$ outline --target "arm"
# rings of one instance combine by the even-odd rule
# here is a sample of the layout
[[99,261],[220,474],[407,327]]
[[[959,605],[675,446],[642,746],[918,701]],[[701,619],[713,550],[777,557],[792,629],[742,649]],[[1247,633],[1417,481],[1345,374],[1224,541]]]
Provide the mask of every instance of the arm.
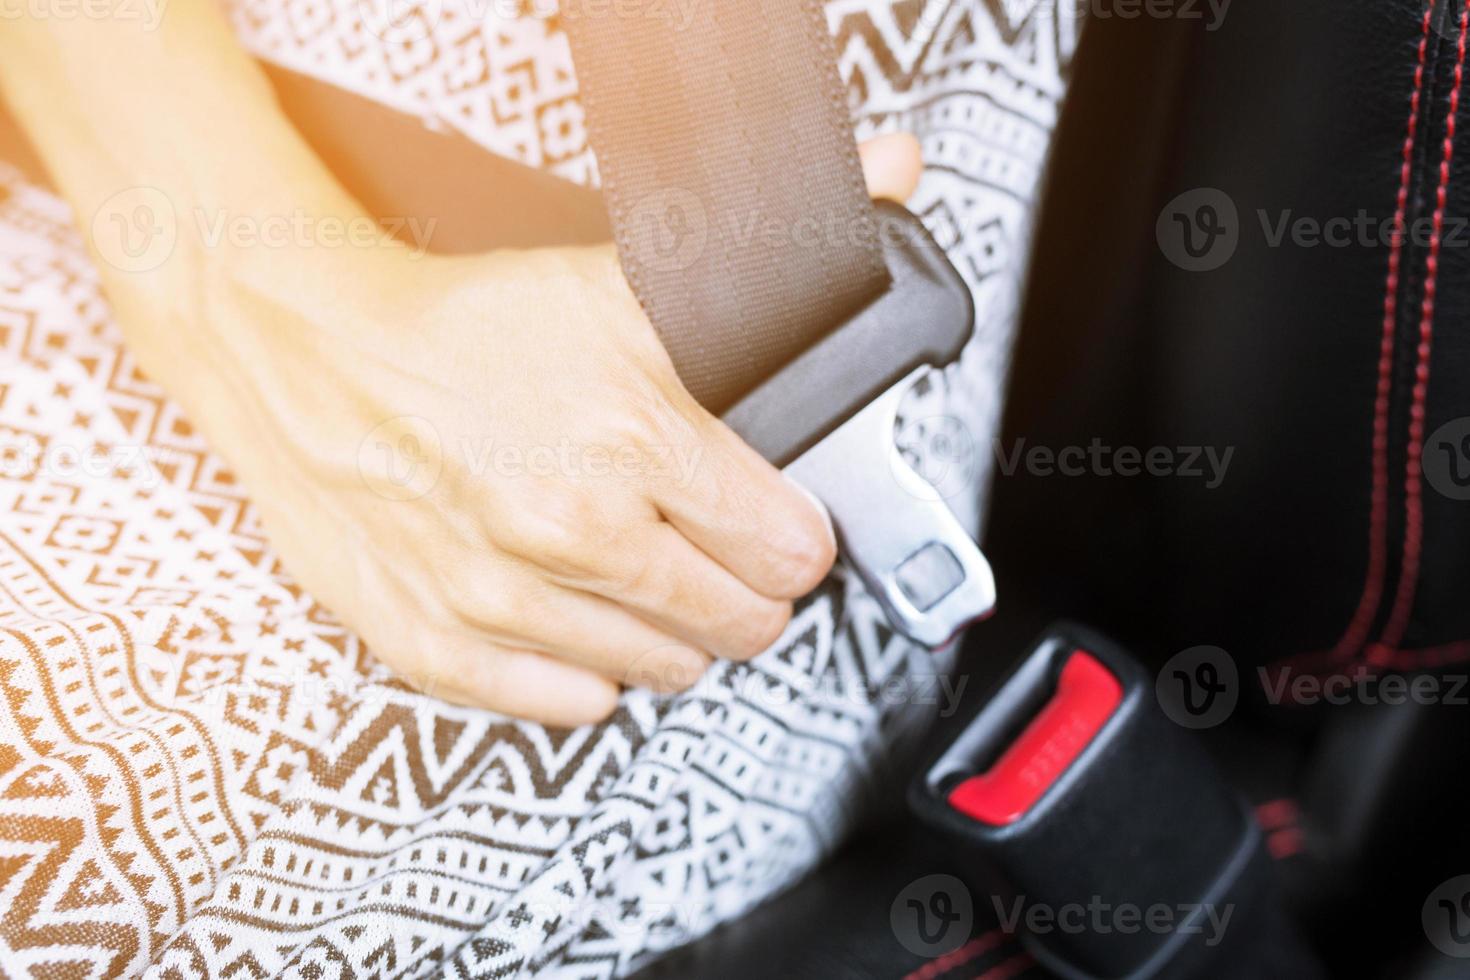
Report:
[[[0,22],[0,88],[77,213],[132,351],[249,486],[276,547],[295,576],[391,665],[437,695],[562,725],[595,720],[611,711],[620,683],[677,689],[695,681],[712,656],[750,657],[774,641],[790,617],[791,601],[817,585],[834,559],[832,532],[819,508],[687,396],[607,246],[433,258],[374,235],[347,247],[323,247],[327,229],[362,228],[367,219],[283,118],[260,71],[237,46],[212,0],[172,0],[158,29],[122,18]],[[865,148],[865,164],[878,191],[901,197],[917,175],[912,141],[891,140]]]

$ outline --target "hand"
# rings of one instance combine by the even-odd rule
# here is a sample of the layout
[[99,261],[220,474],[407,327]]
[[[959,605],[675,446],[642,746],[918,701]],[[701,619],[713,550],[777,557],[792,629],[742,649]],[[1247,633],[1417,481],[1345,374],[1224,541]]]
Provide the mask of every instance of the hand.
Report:
[[[824,579],[836,547],[824,510],[688,396],[608,247],[534,250],[455,258],[411,257],[400,249],[215,256],[205,339],[212,371],[166,344],[139,353],[148,369],[180,397],[247,484],[288,570],[390,665],[435,696],[563,726],[597,720],[613,711],[621,683],[679,690],[695,682],[714,657],[750,658],[778,639],[797,599]],[[863,146],[865,171],[874,194],[905,197],[918,174],[917,146],[908,137],[889,137]]]
[[[136,217],[131,191],[163,196],[176,215],[221,214],[255,223],[302,215],[361,225],[367,219],[283,116],[259,67],[238,47],[217,3],[176,0],[156,30],[139,31],[119,18],[22,18],[0,30],[0,88],[79,217],[131,352],[183,407],[247,485],[287,569],[390,665],[433,694],[557,725],[605,718],[624,682],[673,689],[693,683],[712,656],[750,657],[778,637],[796,599],[821,581],[834,557],[833,538],[823,511],[688,397],[622,276],[611,248],[542,250],[457,258],[413,257],[406,247],[326,248],[207,244],[185,219],[165,260],[145,268],[108,261],[101,234]],[[918,177],[918,150],[911,138],[875,139],[861,150],[871,192],[903,200]]]

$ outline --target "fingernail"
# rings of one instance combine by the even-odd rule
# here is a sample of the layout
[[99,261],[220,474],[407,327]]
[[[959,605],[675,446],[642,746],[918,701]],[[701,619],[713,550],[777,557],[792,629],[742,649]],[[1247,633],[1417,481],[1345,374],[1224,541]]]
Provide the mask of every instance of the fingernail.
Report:
[[811,491],[783,472],[782,475],[791,485],[795,487],[811,501],[822,517],[830,543],[835,549],[837,542],[834,526],[829,511],[820,499],[814,495]]

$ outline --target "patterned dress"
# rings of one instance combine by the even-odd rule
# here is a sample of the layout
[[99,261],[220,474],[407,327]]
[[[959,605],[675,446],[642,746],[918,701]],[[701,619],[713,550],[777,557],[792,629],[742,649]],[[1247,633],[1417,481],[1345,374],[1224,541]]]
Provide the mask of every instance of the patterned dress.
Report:
[[[435,701],[402,685],[280,566],[241,487],[164,392],[142,375],[125,347],[66,205],[0,162],[0,975],[239,977],[618,976],[746,911],[812,869],[863,813],[874,784],[934,715],[949,654],[922,651],[889,631],[875,603],[841,570],[802,604],[780,642],[750,664],[718,663],[694,691],[670,698],[629,691],[608,723],[561,732]],[[903,128],[921,137],[927,169],[911,203],[975,291],[978,331],[961,361],[907,403],[896,434],[905,452],[947,495],[962,520],[978,527],[1033,208],[1078,28],[1062,5],[1043,0],[831,0],[827,6],[860,137]],[[569,51],[550,0],[433,0],[385,19],[373,0],[234,0],[230,15],[242,41],[257,56],[358,92],[570,181],[595,183]]]

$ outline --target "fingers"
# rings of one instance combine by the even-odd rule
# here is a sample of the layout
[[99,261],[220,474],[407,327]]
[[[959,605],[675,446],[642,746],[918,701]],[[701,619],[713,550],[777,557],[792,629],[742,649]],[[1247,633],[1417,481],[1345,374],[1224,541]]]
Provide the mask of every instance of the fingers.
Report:
[[550,603],[549,628],[543,638],[552,654],[590,668],[625,686],[648,688],[658,693],[675,693],[693,687],[713,661],[710,656],[639,618],[612,601],[590,594],[563,589]]
[[[792,599],[808,593],[827,574],[835,557],[835,539],[827,512],[815,498],[783,477],[721,423],[710,418],[704,458],[689,486],[655,488],[655,501],[664,517],[693,543],[756,592],[771,598]],[[907,133],[891,133],[867,140],[858,147],[869,195],[901,201],[910,197],[923,171],[919,141]],[[687,617],[674,623],[682,630]],[[707,634],[695,633],[708,643]]]
[[[435,649],[414,658],[442,671],[430,694],[558,727],[602,721],[615,709],[621,684],[666,692],[683,690],[699,679],[715,655],[745,660],[772,645],[789,622],[792,601],[818,586],[835,560],[836,544],[830,519],[815,498],[777,471],[720,422],[690,403],[676,416],[692,425],[701,456],[686,479],[645,483],[641,492],[561,492],[552,496],[518,493],[489,525],[490,537],[525,580],[518,585],[500,576],[463,576],[475,589],[453,587],[451,606],[465,622]],[[918,143],[908,134],[891,134],[867,141],[858,148],[869,194],[904,201],[914,190],[922,169]]]
[[863,142],[858,148],[868,190],[871,197],[903,202],[911,196],[922,173],[922,161],[919,143],[911,134],[900,132],[878,136]]
[[699,548],[671,524],[659,522],[629,535],[630,545],[646,557],[635,575],[625,577],[605,593],[608,597],[677,638],[714,655],[744,661],[764,651],[779,638],[792,614],[792,601],[761,595]]
[[484,644],[468,638],[431,643],[436,649],[424,649],[425,660],[435,665],[436,673],[413,681],[424,693],[457,703],[483,708],[557,727],[572,727],[604,721],[616,708],[620,688],[616,683],[591,671],[538,652]]
[[659,485],[651,488],[654,503],[666,520],[693,544],[758,594],[775,599],[795,599],[813,590],[829,572],[836,555],[836,541],[829,516],[813,496],[776,470],[723,424],[710,416],[703,424],[703,457],[685,484]]
[[[520,561],[517,568],[486,560],[484,568],[456,570],[442,588],[452,607],[477,624],[515,637],[514,629],[534,625],[538,636],[559,636],[553,645],[587,651],[581,660],[606,671],[611,654],[614,674],[621,672],[629,657],[606,652],[614,636],[622,637],[623,649],[638,652],[680,641],[713,655],[743,660],[760,653],[780,635],[792,613],[789,598],[763,595],[727,569],[654,511],[608,505],[577,508],[545,503],[550,515],[575,511],[577,518],[522,517],[513,530],[499,529],[497,543]],[[830,563],[830,549],[809,560],[810,569],[796,573],[784,567],[767,573],[770,591],[790,590],[791,596],[803,594],[822,577]],[[611,608],[645,628],[640,632],[605,611],[601,625],[581,625],[589,610],[570,607],[565,595],[569,593],[608,600]],[[797,492],[796,507],[805,509],[815,550],[829,537],[821,517]],[[782,494],[792,494],[792,485],[777,477]],[[568,628],[581,631],[574,639],[565,635]],[[731,544],[733,556],[740,557],[740,544]]]
[[[697,462],[679,480],[654,479],[631,485],[616,482],[594,487],[548,482],[517,496],[515,505],[486,516],[481,527],[490,540],[478,559],[460,568],[449,554],[435,562],[440,578],[435,591],[471,621],[500,630],[496,637],[539,650],[550,635],[556,652],[573,651],[579,661],[619,677],[633,654],[680,642],[707,654],[741,660],[757,655],[779,637],[791,615],[791,601],[819,585],[835,558],[835,540],[824,509],[692,402],[683,427],[698,449]],[[588,609],[568,610],[557,589],[590,594],[617,604],[628,623],[607,613],[595,628]]]
[[587,592],[535,582],[533,569],[502,578],[503,588],[517,592],[522,598],[512,605],[489,595],[477,606],[458,610],[462,618],[502,645],[535,650],[588,669],[622,685],[646,687],[663,694],[686,690],[699,680],[713,659],[701,650],[637,616],[614,601]]

